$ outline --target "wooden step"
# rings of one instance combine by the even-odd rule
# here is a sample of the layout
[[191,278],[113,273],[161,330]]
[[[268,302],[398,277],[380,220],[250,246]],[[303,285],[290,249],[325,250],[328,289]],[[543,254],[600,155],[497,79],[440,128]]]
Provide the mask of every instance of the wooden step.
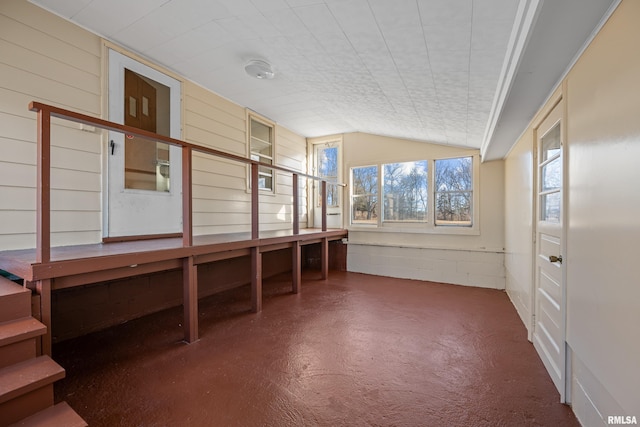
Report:
[[46,327],[39,321],[31,317],[26,317],[12,321],[0,323],[0,369],[8,366],[14,364],[36,357],[36,338],[46,333]]
[[64,378],[65,374],[64,369],[47,356],[43,356],[32,359],[0,369],[0,411],[5,425],[14,423],[53,405],[53,383],[58,380]]
[[21,286],[2,276],[0,276],[0,322],[4,322],[31,316],[31,291],[28,289]]
[[58,404],[50,407],[12,425],[9,427],[85,427],[89,425],[65,402],[62,402]]

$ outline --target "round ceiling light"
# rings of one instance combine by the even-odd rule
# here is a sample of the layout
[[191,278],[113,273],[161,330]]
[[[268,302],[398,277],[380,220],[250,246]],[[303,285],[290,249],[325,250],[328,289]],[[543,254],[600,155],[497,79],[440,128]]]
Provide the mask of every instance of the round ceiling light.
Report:
[[271,66],[268,62],[261,60],[251,60],[245,67],[245,72],[250,76],[259,79],[274,79],[275,74]]

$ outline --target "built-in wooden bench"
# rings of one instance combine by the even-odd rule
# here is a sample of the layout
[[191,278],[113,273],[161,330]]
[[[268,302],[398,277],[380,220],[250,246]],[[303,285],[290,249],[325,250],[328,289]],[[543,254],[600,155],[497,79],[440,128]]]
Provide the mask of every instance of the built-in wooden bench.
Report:
[[43,352],[50,355],[51,341],[51,291],[170,270],[183,269],[184,327],[185,341],[192,342],[198,339],[197,310],[197,269],[199,265],[239,257],[251,256],[252,312],[260,312],[262,305],[262,253],[290,248],[292,256],[292,292],[298,293],[301,280],[302,258],[301,247],[319,243],[321,248],[321,278],[327,278],[329,268],[329,242],[346,238],[347,232],[342,229],[301,229],[295,235],[288,231],[261,232],[258,239],[251,239],[250,233],[240,233],[200,236],[193,236],[193,246],[184,246],[181,238],[173,238],[145,240],[51,248],[51,260],[45,263],[35,261],[35,250],[0,251],[0,269],[8,271],[24,280],[39,294],[41,301],[40,309],[42,322],[49,328],[42,341]]
[[[251,260],[252,311],[259,312],[262,306],[262,255],[267,252],[290,248],[292,256],[292,292],[298,292],[301,279],[301,247],[314,243],[321,243],[321,269],[323,278],[327,278],[329,261],[329,241],[343,239],[348,235],[345,229],[327,229],[326,203],[322,203],[320,228],[300,228],[298,177],[320,181],[321,200],[326,200],[327,180],[274,164],[266,164],[248,158],[206,147],[40,103],[32,102],[28,108],[37,113],[36,247],[32,249],[0,252],[0,268],[23,279],[39,298],[39,317],[48,330],[42,341],[42,353],[51,355],[51,291],[55,290],[170,270],[182,269],[182,279],[184,314],[184,337],[188,343],[198,339],[197,305],[198,293],[198,266],[221,260],[249,256]],[[182,152],[182,232],[176,237],[154,236],[150,239],[114,241],[79,246],[51,247],[51,165],[51,121],[53,117],[68,121],[178,146]],[[193,236],[192,155],[198,152],[250,166],[250,182],[258,182],[259,168],[265,167],[292,175],[292,223],[290,230],[270,231],[259,230],[259,185],[251,185],[251,216],[250,231],[243,233]]]

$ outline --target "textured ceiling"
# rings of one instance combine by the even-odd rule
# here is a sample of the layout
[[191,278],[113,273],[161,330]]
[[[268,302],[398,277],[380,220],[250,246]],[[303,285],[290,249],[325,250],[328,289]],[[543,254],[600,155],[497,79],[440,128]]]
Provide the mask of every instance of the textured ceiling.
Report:
[[[137,0],[32,0],[37,4],[98,34],[130,49],[241,105],[249,108],[306,137],[356,131],[476,148],[481,148],[491,116],[497,113],[494,99],[504,85],[505,64],[519,62],[514,56],[514,27],[521,26],[523,5],[536,0]],[[257,80],[245,75],[244,66],[250,59],[262,59],[272,64],[277,76],[272,80]]]

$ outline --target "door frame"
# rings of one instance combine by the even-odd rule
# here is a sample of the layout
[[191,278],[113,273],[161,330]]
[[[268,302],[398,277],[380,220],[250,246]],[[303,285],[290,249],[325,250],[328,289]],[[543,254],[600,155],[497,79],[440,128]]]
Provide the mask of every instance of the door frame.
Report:
[[[104,49],[104,55],[106,62],[107,77],[104,82],[106,98],[105,108],[110,121],[118,123],[124,123],[124,103],[122,97],[124,93],[124,68],[128,69],[136,73],[169,87],[170,93],[170,137],[182,140],[182,82],[170,74],[165,73],[105,42]],[[156,192],[142,190],[124,189],[124,184],[117,189],[113,189],[114,182],[111,169],[111,150],[108,144],[114,137],[124,139],[124,135],[108,132],[105,144],[103,214],[103,238],[122,236],[116,231],[114,236],[110,213],[112,205],[111,197],[112,191],[120,190],[125,194],[156,197],[172,201],[180,204],[170,209],[174,216],[180,215],[171,222],[177,222],[173,228],[167,229],[167,233],[182,233],[182,212],[181,151],[180,147],[170,146],[170,167],[171,185],[169,194],[151,194]],[[156,231],[139,233],[143,236],[149,234],[164,234]],[[121,153],[124,148],[124,143],[121,144]],[[115,77],[121,74],[121,78]]]
[[557,92],[549,98],[543,115],[540,116],[533,127],[532,154],[533,189],[532,212],[532,270],[530,300],[530,315],[528,333],[528,340],[533,343],[533,337],[536,320],[535,316],[537,307],[536,298],[538,284],[537,279],[538,236],[539,182],[538,168],[539,164],[539,145],[540,141],[539,128],[556,108],[561,108],[559,120],[561,124],[562,170],[561,216],[561,229],[560,233],[563,262],[561,266],[561,278],[562,282],[561,295],[562,300],[560,306],[561,314],[560,325],[562,338],[561,359],[561,366],[562,378],[559,391],[561,403],[571,403],[571,380],[572,376],[571,349],[567,342],[567,272],[566,263],[568,259],[567,231],[568,227],[568,169],[569,161],[567,121],[568,104],[564,95],[566,91],[566,81]]
[[[308,170],[311,175],[317,176],[316,163],[316,147],[320,145],[331,144],[336,144],[338,151],[338,170],[337,183],[343,183],[343,140],[341,135],[335,135],[331,136],[308,139]],[[317,194],[320,182],[312,179],[308,186],[308,227],[320,227],[321,223],[321,208],[317,207],[316,200]],[[327,228],[343,228],[344,216],[344,208],[345,204],[343,187],[338,185],[338,207],[327,208]]]

